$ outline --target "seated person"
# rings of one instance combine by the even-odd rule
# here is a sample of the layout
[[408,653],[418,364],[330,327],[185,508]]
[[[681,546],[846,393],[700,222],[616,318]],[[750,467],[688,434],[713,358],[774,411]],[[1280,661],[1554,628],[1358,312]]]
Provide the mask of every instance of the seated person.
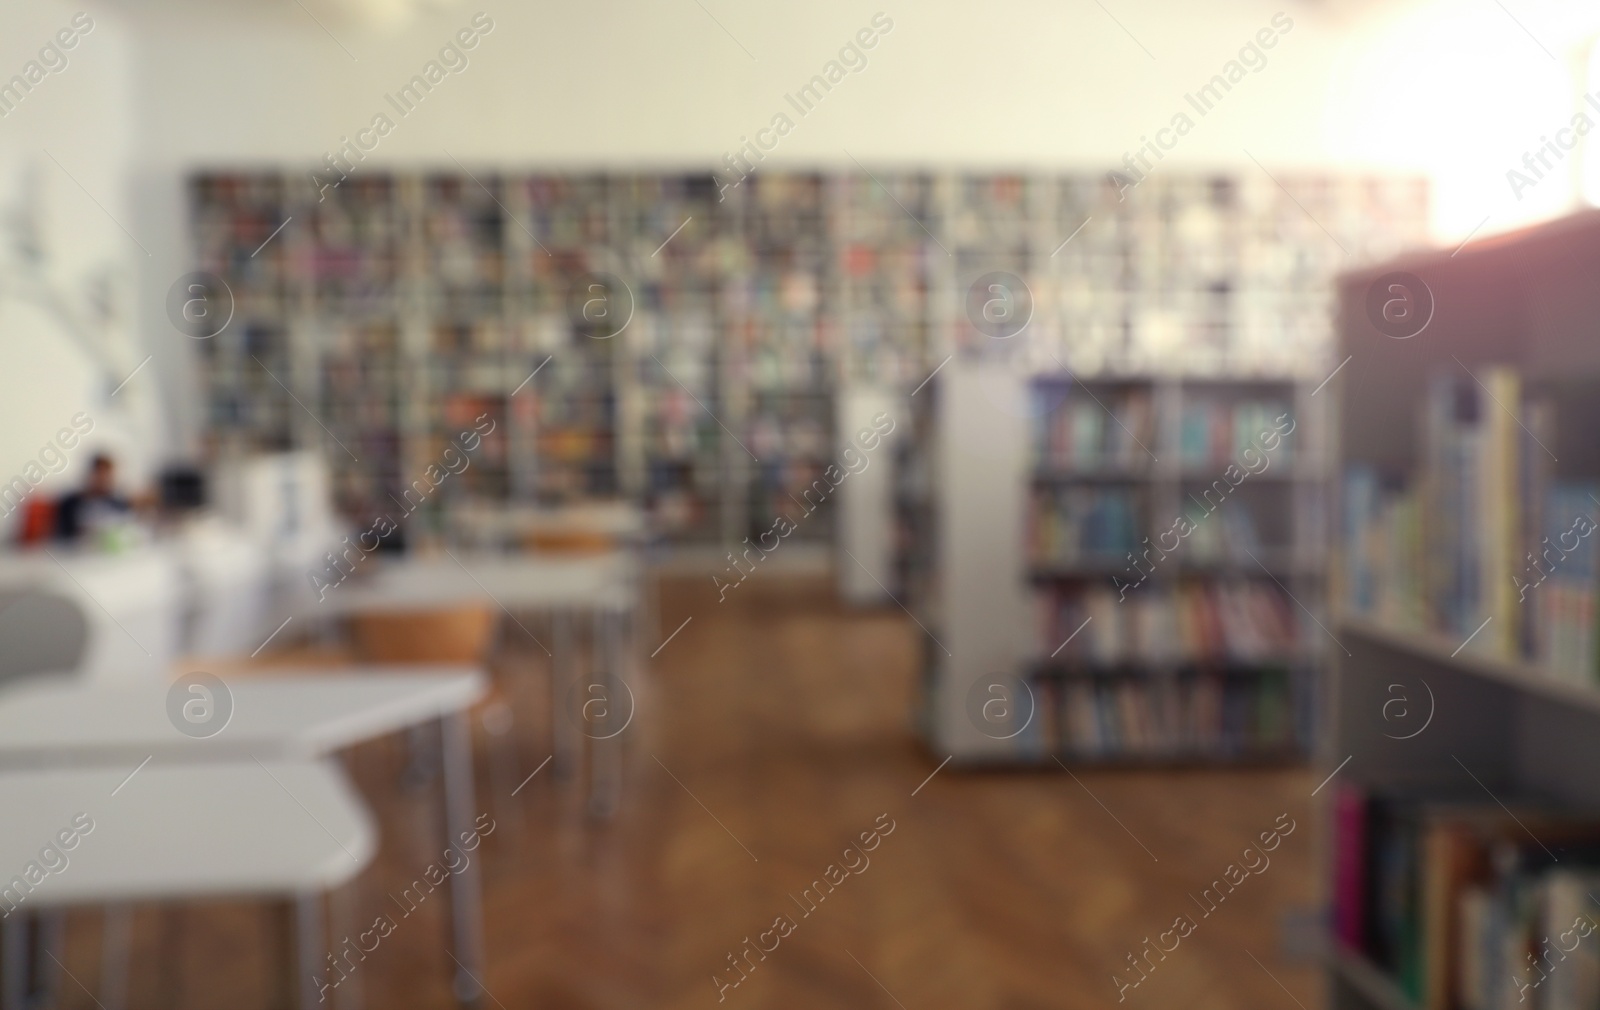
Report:
[[115,493],[114,461],[108,455],[101,453],[92,458],[88,481],[83,489],[67,495],[58,503],[56,518],[56,537],[63,540],[78,540],[105,526],[122,523],[130,517],[131,509],[129,501]]

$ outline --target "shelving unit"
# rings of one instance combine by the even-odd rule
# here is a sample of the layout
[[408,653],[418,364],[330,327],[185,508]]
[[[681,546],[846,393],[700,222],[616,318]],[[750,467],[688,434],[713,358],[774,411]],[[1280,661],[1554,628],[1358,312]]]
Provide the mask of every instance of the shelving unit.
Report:
[[712,547],[731,539],[733,507],[727,482],[721,478],[729,462],[725,436],[716,419],[726,414],[723,342],[718,338],[724,314],[726,260],[733,249],[731,217],[719,205],[711,177],[666,177],[643,175],[623,179],[620,203],[624,217],[619,232],[634,242],[632,261],[642,265],[635,292],[636,313],[627,344],[629,360],[622,388],[633,393],[623,397],[622,469],[626,489],[642,501],[666,537],[679,544]]
[[[1283,375],[1282,363],[1321,360],[1319,317],[1339,247],[1306,221],[1298,201],[1341,222],[1339,244],[1359,258],[1387,254],[1422,231],[1420,181],[1280,177],[1290,192],[1259,176],[1157,176],[1123,198],[1099,175],[762,173],[722,195],[710,175],[638,173],[365,172],[320,195],[303,171],[208,172],[191,181],[196,266],[226,278],[238,303],[234,325],[198,348],[210,408],[209,451],[219,455],[253,447],[320,446],[334,468],[343,508],[360,511],[397,494],[436,457],[442,422],[471,410],[506,419],[491,452],[417,515],[428,533],[447,533],[487,507],[621,495],[643,503],[666,541],[715,559],[775,517],[835,457],[845,393],[859,384],[905,398],[951,355],[1004,358],[1022,373],[1149,374],[1157,364],[1188,375]],[[965,318],[966,292],[978,273],[1009,269],[1030,285],[1036,311],[1024,338],[991,342]],[[620,336],[601,340],[574,322],[572,294],[599,272],[622,278],[633,298],[633,318]],[[832,510],[806,521],[794,536],[824,550],[838,541]],[[326,429],[294,401],[337,415]]]
[[[1459,250],[1415,254],[1339,278],[1339,356],[1350,361],[1329,386],[1342,405],[1338,438],[1340,471],[1345,480],[1334,593],[1342,609],[1330,630],[1338,638],[1319,776],[1338,771],[1322,797],[1331,808],[1328,876],[1336,933],[1328,958],[1330,1007],[1432,1010],[1465,1004],[1461,986],[1482,965],[1509,1002],[1517,1002],[1514,977],[1530,967],[1502,956],[1527,929],[1541,936],[1557,927],[1540,917],[1485,920],[1505,931],[1500,953],[1477,942],[1467,903],[1524,900],[1553,908],[1556,870],[1594,873],[1600,790],[1591,774],[1600,760],[1600,684],[1590,655],[1584,675],[1556,669],[1537,639],[1517,632],[1540,619],[1540,588],[1523,600],[1500,593],[1524,568],[1523,554],[1550,529],[1552,487],[1600,478],[1600,451],[1592,439],[1600,380],[1600,351],[1592,337],[1600,296],[1583,272],[1600,254],[1600,215],[1591,212]],[[1435,311],[1426,329],[1404,340],[1385,336],[1368,319],[1367,295],[1381,276],[1398,270],[1419,278],[1431,292]],[[1431,847],[1454,831],[1491,839],[1491,827],[1451,828],[1450,816],[1503,830],[1502,852],[1493,861],[1442,861]],[[1427,510],[1408,505],[1377,520],[1357,489],[1396,495],[1402,483],[1431,498]],[[1376,929],[1413,907],[1401,953],[1376,954]],[[1358,885],[1380,848],[1391,867],[1420,859],[1412,876],[1387,871],[1382,893]],[[1509,453],[1501,500],[1485,476],[1495,453]],[[1382,802],[1389,823],[1415,827],[1378,838],[1368,823]],[[1372,564],[1374,522],[1385,523],[1384,565]],[[1443,381],[1470,392],[1449,396],[1446,417],[1437,410]],[[1561,1008],[1552,985],[1540,991],[1538,1006]],[[1507,383],[1494,402],[1469,391]],[[1513,375],[1530,398],[1507,400]],[[1501,814],[1522,810],[1514,825]]]
[[[1309,738],[1315,670],[1328,643],[1304,613],[1322,614],[1321,522],[1315,506],[1325,492],[1323,430],[1309,386],[1291,379],[1219,382],[1150,376],[1083,381],[1057,372],[1020,381],[1006,365],[952,362],[938,376],[919,423],[932,453],[907,458],[900,503],[912,607],[930,634],[927,688],[931,717],[956,721],[942,744],[977,760],[1064,760],[1100,763],[1280,760],[1302,754]],[[961,681],[945,670],[973,669],[1016,676],[1027,699],[998,727],[974,719]],[[1199,455],[1184,453],[1185,421],[1205,424]]]
[[[929,370],[941,369],[910,405],[914,443],[898,451],[896,591],[926,630],[922,727],[931,749],[971,762],[1070,760],[1122,763],[1279,760],[1304,756],[1312,741],[1319,665],[1332,644],[1311,618],[1323,620],[1326,471],[1332,451],[1316,388],[1337,363],[1328,340],[1334,273],[1351,262],[1374,262],[1422,240],[1427,191],[1415,181],[1250,176],[1155,176],[1127,194],[1100,177],[932,178],[924,223],[940,241],[927,247]],[[1143,589],[1205,587],[1271,603],[1284,628],[1279,644],[1252,642],[1249,618],[1235,620],[1241,639],[1177,655],[1076,657],[1068,640],[1089,612],[1067,626],[1039,615],[1041,596],[1110,592],[1106,621],[1120,610],[1118,583],[1137,579],[1126,556],[1197,505],[1243,442],[1185,457],[1185,415],[1252,401],[1280,403],[1300,425],[1287,453],[1244,483]],[[986,338],[966,317],[966,288],[984,271],[1014,272],[1030,289],[1034,313],[1026,331],[1008,338]],[[1037,445],[1039,418],[1071,421],[1100,452],[1012,453],[1010,445]],[[1002,709],[1024,725],[978,726],[968,708],[974,685],[1010,692]],[[1116,722],[1139,731],[1114,736]],[[1085,702],[1083,687],[1103,695]]]

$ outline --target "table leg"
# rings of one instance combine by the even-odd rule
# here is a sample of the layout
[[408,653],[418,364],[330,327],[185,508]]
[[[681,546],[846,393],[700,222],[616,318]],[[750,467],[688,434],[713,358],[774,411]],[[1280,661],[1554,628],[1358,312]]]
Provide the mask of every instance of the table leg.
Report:
[[[328,975],[331,970],[327,965],[320,895],[312,893],[299,895],[295,901],[296,967],[297,980],[294,989],[297,993],[300,1010],[312,1010],[323,1002],[323,994],[319,992],[318,977]],[[336,980],[323,978],[323,982],[331,985]]]
[[473,809],[476,801],[474,785],[469,716],[466,712],[456,712],[441,719],[444,766],[445,814],[448,846],[469,861],[464,869],[450,878],[452,909],[452,955],[456,962],[454,993],[462,1005],[474,1005],[481,1001],[483,992],[480,980],[483,976],[485,957],[483,932],[480,866],[482,853],[465,851],[462,841],[475,833]]
[[[347,943],[349,935],[348,930],[355,920],[355,909],[358,903],[360,886],[360,876],[341,887],[335,889],[328,894],[329,939],[342,936],[343,940],[333,940],[336,945]],[[363,974],[359,971],[353,971],[340,985],[334,1000],[334,1006],[339,1010],[359,1010],[363,1004]]]
[[567,695],[572,679],[574,663],[573,618],[569,611],[557,608],[552,614],[552,649],[550,683],[550,709],[553,762],[552,772],[557,778],[566,780],[576,772],[578,746],[576,738],[577,728],[570,721],[571,715],[566,709]]
[[28,978],[28,913],[12,910],[0,922],[0,1010],[24,1010],[27,1000]]
[[622,614],[604,608],[595,611],[593,619],[593,651],[595,667],[592,673],[593,682],[601,685],[606,704],[606,714],[601,725],[597,727],[591,748],[592,762],[591,793],[588,806],[592,815],[603,817],[613,816],[619,806],[622,766],[622,732],[633,715],[629,692],[623,687],[619,670],[624,654],[621,639]]
[[48,909],[41,912],[37,918],[37,948],[34,954],[36,990],[31,996],[35,1006],[54,1007],[58,1002],[62,977],[62,967],[57,959],[65,957],[65,912],[60,909]]
[[132,941],[132,908],[128,905],[119,903],[106,906],[103,913],[101,1003],[106,1010],[124,1010],[127,1004],[129,967]]

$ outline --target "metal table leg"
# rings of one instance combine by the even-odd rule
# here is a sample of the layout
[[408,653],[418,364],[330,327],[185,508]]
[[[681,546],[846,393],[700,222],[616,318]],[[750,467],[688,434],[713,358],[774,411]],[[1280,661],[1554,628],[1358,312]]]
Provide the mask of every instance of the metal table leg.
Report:
[[601,607],[594,612],[593,623],[595,667],[591,681],[599,685],[606,703],[605,714],[600,724],[593,727],[591,792],[589,802],[590,812],[596,816],[611,817],[619,807],[622,769],[622,734],[632,718],[635,701],[623,682],[620,669],[625,655],[621,638],[623,620],[621,612]]
[[128,996],[128,983],[132,938],[132,908],[125,904],[113,904],[105,907],[103,914],[101,1003],[105,1010],[125,1010]]
[[53,1007],[57,1005],[60,995],[63,967],[57,959],[64,956],[65,938],[65,911],[52,908],[41,912],[37,918],[37,948],[34,955],[35,961],[34,977],[37,981],[37,990],[32,996],[36,1006]]
[[452,956],[456,962],[454,993],[462,1005],[474,1005],[481,1000],[483,993],[481,982],[485,962],[480,871],[481,853],[464,851],[463,841],[473,835],[475,797],[469,717],[465,711],[451,714],[441,720],[444,765],[445,815],[448,845],[469,861],[463,870],[450,877],[452,908]]
[[14,910],[0,920],[0,1010],[24,1010],[27,1001],[28,975],[28,913]]
[[[349,928],[355,919],[355,908],[358,903],[359,877],[345,885],[330,892],[327,901],[330,938],[343,936],[344,943],[348,944]],[[363,1004],[363,974],[359,971],[354,971],[341,982],[333,1002],[337,1010],[359,1010]],[[360,960],[366,960],[364,951]],[[356,947],[361,947],[358,939]],[[336,946],[341,941],[335,940]]]
[[570,714],[567,710],[567,695],[571,684],[574,664],[574,651],[573,616],[568,610],[558,608],[552,614],[552,647],[550,686],[551,734],[553,758],[553,773],[560,779],[569,779],[576,772],[578,746],[577,729],[570,721]]
[[295,901],[296,968],[298,976],[294,989],[298,994],[299,1010],[312,1010],[324,1002],[316,980],[320,977],[324,983],[332,984],[336,979],[325,978],[331,971],[327,965],[320,894],[311,893],[298,896]]

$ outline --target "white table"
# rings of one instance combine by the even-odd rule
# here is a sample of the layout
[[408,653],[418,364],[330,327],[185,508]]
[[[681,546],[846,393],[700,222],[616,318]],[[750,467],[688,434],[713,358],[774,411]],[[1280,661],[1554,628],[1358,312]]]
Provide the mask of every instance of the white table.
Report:
[[135,764],[151,756],[156,763],[230,759],[316,758],[409,727],[462,712],[486,695],[487,681],[482,671],[472,666],[379,666],[364,666],[361,673],[293,671],[224,679],[233,698],[233,714],[226,728],[212,738],[196,739],[177,732],[167,713],[168,684],[95,687],[72,681],[34,681],[0,692],[0,769],[81,764]]
[[234,897],[292,897],[298,906],[298,987],[303,1007],[317,1004],[312,975],[323,967],[319,895],[350,880],[373,859],[378,839],[370,816],[341,771],[327,762],[277,760],[148,766],[131,775],[122,767],[40,769],[0,772],[0,872],[9,886],[31,861],[42,861],[41,850],[88,817],[91,830],[74,838],[60,873],[49,873],[26,894],[12,889],[0,901],[4,913],[4,1010],[22,1007],[26,982],[25,932],[10,911],[47,912],[73,906]]
[[351,614],[376,611],[426,610],[469,602],[491,603],[507,609],[544,609],[563,608],[623,610],[634,607],[640,573],[639,561],[628,551],[610,551],[582,556],[485,553],[462,553],[388,561],[367,561],[349,579],[327,590],[324,599],[306,610],[313,614]]
[[[515,619],[515,612],[545,611],[552,616],[553,642],[538,644],[552,656],[552,733],[557,771],[566,775],[575,764],[578,728],[560,715],[574,664],[572,618],[585,613],[591,618],[598,685],[608,700],[618,697],[618,687],[630,692],[620,675],[628,632],[635,622],[642,566],[633,551],[618,550],[579,556],[466,552],[388,562],[367,561],[348,580],[328,590],[323,601],[306,612],[331,618],[368,612],[393,613],[434,610],[473,602],[496,606]],[[589,806],[597,814],[610,815],[618,805],[621,787],[621,726],[603,725],[595,736],[598,745]]]
[[452,527],[452,534],[485,547],[512,546],[529,535],[578,533],[607,537],[620,542],[641,545],[651,533],[644,511],[631,503],[619,501],[592,501],[571,505],[551,507],[529,505],[517,506],[489,506],[476,510],[465,510],[460,515],[461,521]]
[[[443,741],[446,830],[452,844],[470,830],[475,819],[471,744],[465,711],[487,693],[487,680],[475,666],[366,666],[365,672],[281,673],[226,681],[234,704],[230,723],[214,737],[199,740],[179,733],[167,715],[167,685],[132,685],[101,689],[66,681],[23,685],[0,693],[0,769],[43,768],[76,765],[113,765],[124,773],[146,759],[165,765],[193,762],[312,759],[421,723],[440,719]],[[464,1003],[478,999],[484,961],[479,870],[476,861],[451,879],[453,950],[460,966],[455,977],[455,993]]]

